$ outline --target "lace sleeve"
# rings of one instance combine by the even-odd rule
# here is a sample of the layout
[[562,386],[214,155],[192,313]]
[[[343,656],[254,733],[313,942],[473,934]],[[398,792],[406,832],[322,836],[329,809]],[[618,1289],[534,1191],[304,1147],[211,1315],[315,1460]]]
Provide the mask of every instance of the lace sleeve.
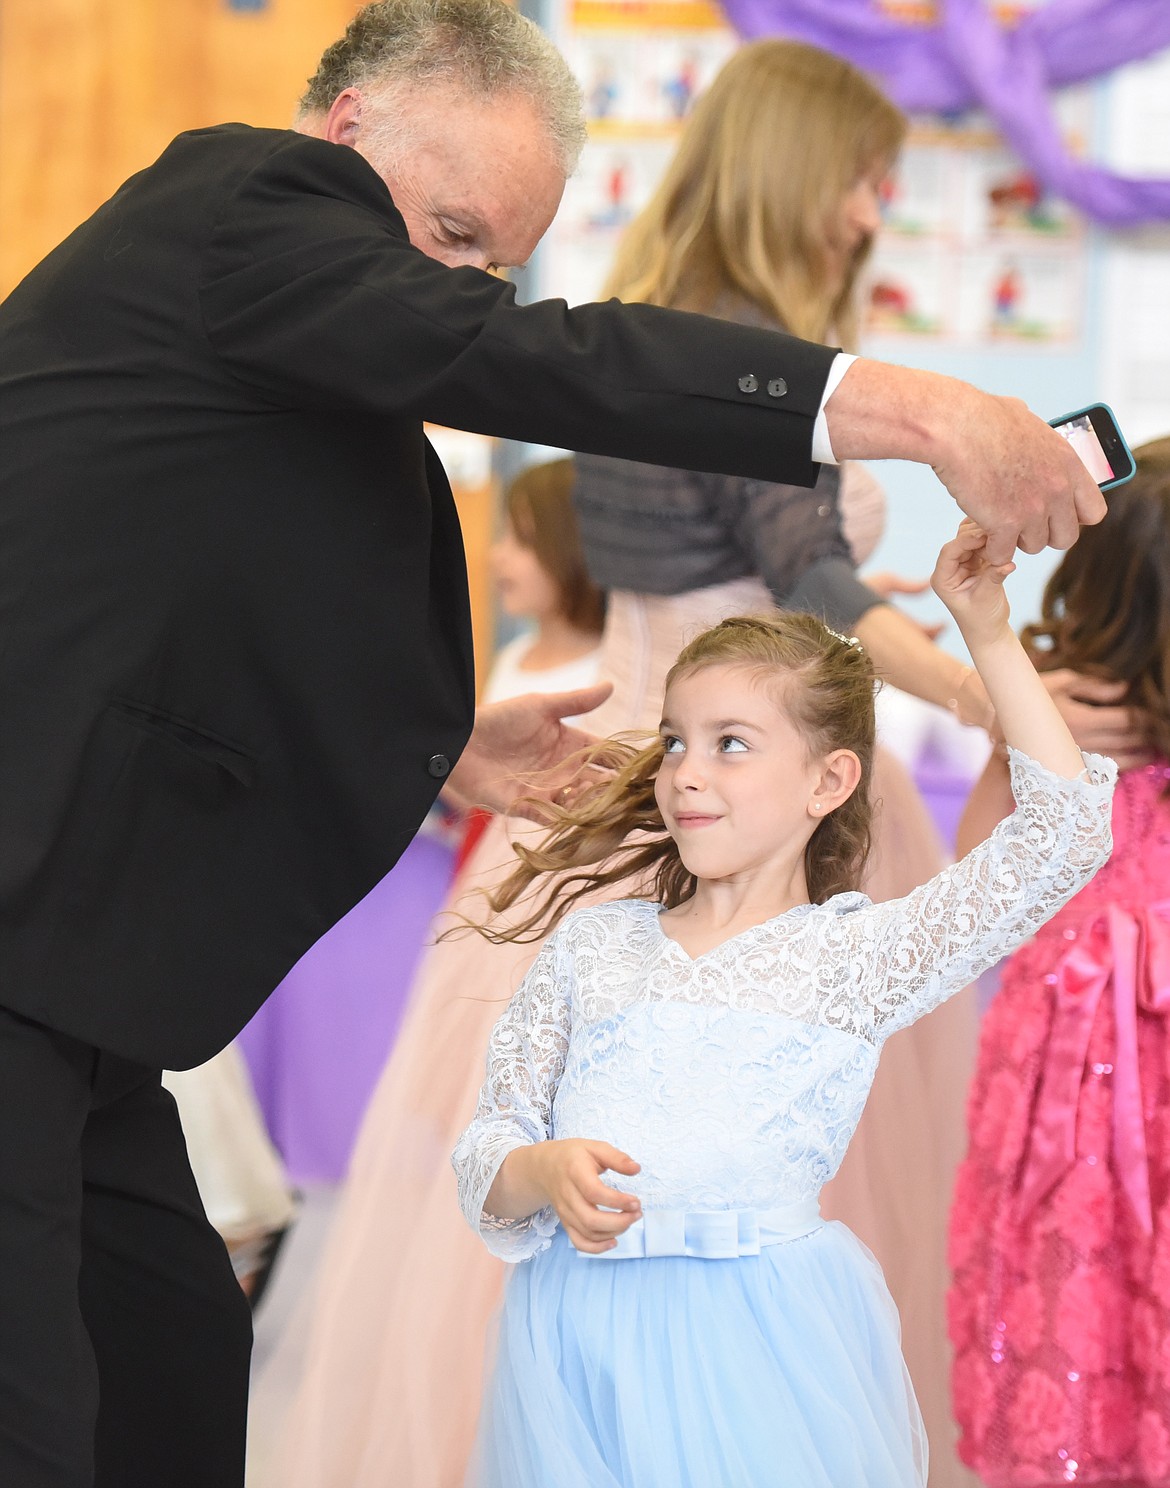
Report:
[[1112,760],[1085,754],[1086,773],[1073,781],[1058,776],[1014,749],[1009,755],[1016,809],[983,844],[906,897],[872,907],[860,916],[859,964],[869,984],[875,1030],[880,1040],[915,1021],[1024,942],[1091,878],[1111,853],[1111,798],[1117,771]]
[[494,1254],[511,1263],[528,1259],[546,1248],[559,1221],[550,1207],[518,1221],[501,1219],[484,1212],[484,1200],[506,1155],[517,1148],[549,1139],[552,1131],[552,1104],[565,1063],[571,1020],[571,990],[565,968],[562,930],[558,930],[546,943],[494,1029],[488,1047],[486,1076],[474,1119],[461,1136],[452,1156],[463,1214]]

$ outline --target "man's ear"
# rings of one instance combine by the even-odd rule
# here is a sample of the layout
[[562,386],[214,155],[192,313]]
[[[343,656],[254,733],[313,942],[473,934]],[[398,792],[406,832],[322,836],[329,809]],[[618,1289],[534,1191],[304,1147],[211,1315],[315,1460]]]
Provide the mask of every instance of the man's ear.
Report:
[[810,815],[822,819],[851,796],[859,784],[861,776],[861,765],[857,754],[847,749],[839,749],[829,754],[823,762],[820,777],[809,799],[808,810]]
[[361,129],[363,101],[360,91],[355,88],[345,88],[334,100],[325,118],[322,130],[322,137],[332,142],[354,147]]

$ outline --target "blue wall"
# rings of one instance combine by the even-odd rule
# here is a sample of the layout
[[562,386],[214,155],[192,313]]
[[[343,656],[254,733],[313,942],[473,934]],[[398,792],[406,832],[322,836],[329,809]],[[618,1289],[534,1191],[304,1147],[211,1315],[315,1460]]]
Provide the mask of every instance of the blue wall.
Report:
[[[866,355],[959,377],[989,391],[1021,398],[1037,413],[1047,419],[1110,396],[1100,381],[1102,243],[1098,234],[1091,234],[1086,285],[1086,316],[1082,339],[1074,347],[1054,352],[1026,348],[1009,352],[909,343],[904,339],[871,339],[864,348]],[[888,529],[869,566],[924,577],[930,573],[940,545],[954,532],[960,513],[930,469],[902,462],[881,462],[870,467],[886,489],[889,502]],[[1037,616],[1042,587],[1058,556],[1049,551],[1036,556],[1018,555],[1018,567],[1006,586],[1017,627]],[[946,614],[932,593],[922,598],[900,601],[921,618],[942,619]],[[956,636],[949,641],[953,650],[963,650]]]

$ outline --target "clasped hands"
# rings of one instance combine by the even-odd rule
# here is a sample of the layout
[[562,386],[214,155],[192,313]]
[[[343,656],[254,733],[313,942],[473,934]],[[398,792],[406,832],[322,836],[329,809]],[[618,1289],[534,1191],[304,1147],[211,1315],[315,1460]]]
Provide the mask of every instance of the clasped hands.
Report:
[[[1150,745],[1150,721],[1142,710],[1125,704],[1126,682],[1088,676],[1065,667],[1041,673],[1040,677],[1080,750],[1111,756],[1122,770],[1146,763],[1152,756]],[[975,523],[966,518],[960,526],[958,536],[943,548],[931,584],[953,613],[964,605],[964,596],[983,586],[982,607],[991,625],[1007,615],[1007,602],[1002,590],[1003,580],[1015,565],[991,561],[985,536]],[[964,718],[964,692],[976,695],[973,707],[986,695],[976,673],[968,673],[959,689],[957,713]],[[994,744],[1001,747],[1003,740],[997,724],[993,722],[989,732]]]

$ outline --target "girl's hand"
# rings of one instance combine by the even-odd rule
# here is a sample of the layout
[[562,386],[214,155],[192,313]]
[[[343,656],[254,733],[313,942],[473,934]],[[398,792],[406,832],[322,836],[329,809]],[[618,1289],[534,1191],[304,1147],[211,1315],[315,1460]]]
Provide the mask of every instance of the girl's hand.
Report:
[[987,534],[969,518],[961,523],[956,537],[942,547],[931,581],[933,589],[956,620],[968,645],[990,641],[1010,632],[1010,612],[1003,586],[1004,580],[1015,568],[1014,562],[990,563],[986,557]]
[[631,1176],[640,1172],[640,1165],[627,1155],[606,1142],[580,1139],[542,1141],[530,1149],[535,1177],[576,1249],[597,1255],[613,1248],[619,1235],[641,1218],[641,1202],[634,1196],[611,1188],[600,1182],[600,1175],[605,1169]]

